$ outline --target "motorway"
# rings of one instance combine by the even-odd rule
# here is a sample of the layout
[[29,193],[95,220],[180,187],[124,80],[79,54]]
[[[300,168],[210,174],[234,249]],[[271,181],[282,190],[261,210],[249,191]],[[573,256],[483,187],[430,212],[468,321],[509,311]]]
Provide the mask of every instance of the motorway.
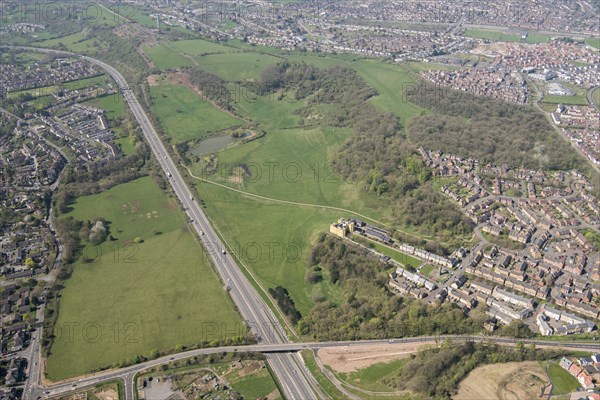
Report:
[[[229,292],[240,313],[259,343],[269,344],[288,343],[289,340],[277,319],[239,268],[221,241],[188,187],[141,105],[124,78],[116,69],[100,60],[68,52],[28,47],[17,47],[23,49],[41,52],[77,56],[101,68],[113,78],[119,87],[124,99],[130,108],[155,156],[166,175],[173,190],[192,224],[193,228],[201,239],[220,277],[230,288]],[[302,362],[298,354],[271,354],[267,358],[286,398],[308,400],[323,397],[317,383]],[[134,400],[135,387],[131,382],[126,382],[126,399]]]

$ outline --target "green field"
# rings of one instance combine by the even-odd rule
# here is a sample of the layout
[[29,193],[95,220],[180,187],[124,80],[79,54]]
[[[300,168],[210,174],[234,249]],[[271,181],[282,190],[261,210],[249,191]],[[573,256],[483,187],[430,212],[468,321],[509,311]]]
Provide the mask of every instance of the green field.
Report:
[[551,96],[547,95],[549,96],[544,96],[543,101],[544,103],[557,104],[561,103],[568,105],[588,105],[585,95],[581,96],[576,95],[574,96]]
[[548,368],[548,372],[551,380],[554,386],[553,394],[558,395],[567,394],[576,391],[580,386],[580,385],[576,378],[575,378],[562,368],[556,363],[551,363]]
[[594,38],[587,38],[585,39],[585,43],[597,49],[600,49],[600,37],[596,37]]
[[549,41],[550,40],[550,36],[542,34],[530,33],[529,33],[526,40],[527,43],[545,43]]
[[[241,321],[201,248],[190,232],[175,200],[164,195],[150,178],[143,178],[115,187],[100,194],[78,198],[69,214],[81,221],[103,216],[110,224],[110,232],[117,241],[108,240],[98,247],[87,245],[83,252],[92,262],[75,262],[73,276],[66,281],[61,295],[59,316],[55,329],[56,338],[48,360],[47,373],[50,379],[57,380],[90,372],[141,355],[149,356],[154,351],[170,351],[181,345],[194,345],[204,340],[211,341],[244,334]],[[143,238],[143,243],[135,244],[134,238]]]
[[409,359],[407,358],[384,363],[378,363],[351,373],[347,373],[339,374],[342,379],[352,385],[366,390],[378,392],[391,392],[395,391],[394,388],[389,386],[382,382],[387,376],[397,376],[401,371],[404,366]]
[[68,90],[78,90],[95,85],[106,83],[108,78],[104,75],[73,81],[63,83],[59,85],[53,85],[44,87],[28,89],[16,92],[9,93],[8,98],[16,98],[28,95],[34,98],[39,98],[52,95],[58,93],[61,88]]
[[257,372],[241,377],[236,377],[236,378],[229,376],[227,378],[233,389],[239,393],[246,399],[262,399],[277,389],[277,387],[268,369],[266,368]]
[[115,94],[101,97],[99,97],[85,102],[85,104],[104,110],[107,118],[110,120],[113,120],[121,118],[125,116],[125,105],[122,96],[118,93]]
[[191,66],[195,63],[190,59],[182,55],[178,52],[170,48],[163,44],[159,44],[151,47],[147,46],[143,47],[143,51],[158,69],[163,70],[173,68]]
[[102,42],[96,39],[86,39],[84,34],[82,32],[58,38],[37,42],[36,43],[37,46],[41,47],[58,48],[61,44],[65,46],[67,50],[78,53],[91,53],[96,51],[105,47]]
[[409,118],[417,114],[423,109],[407,101],[404,94],[407,88],[415,87],[416,81],[406,68],[402,66],[391,64],[385,64],[372,60],[364,60],[351,63],[351,67],[355,69],[363,79],[365,79],[379,94],[369,101],[380,109],[393,113],[399,117],[401,123],[405,126]]
[[596,89],[592,94],[592,99],[596,106],[600,107],[600,89]]
[[502,35],[502,33],[500,32],[487,30],[473,29],[469,29],[471,28],[465,30],[464,36],[476,38],[486,39],[488,40],[499,41]]
[[120,138],[115,140],[115,141],[119,146],[122,152],[126,155],[130,155],[135,153],[135,148],[131,141],[132,140],[128,137],[123,137],[125,138]]
[[304,278],[309,248],[320,233],[328,231],[330,223],[338,219],[341,213],[335,211],[286,205],[252,198],[206,183],[198,183],[197,188],[201,198],[205,201],[207,212],[226,239],[226,243],[232,254],[243,262],[242,270],[247,273],[244,267],[248,267],[265,290],[281,285],[287,288],[301,314],[306,314],[314,304],[312,294],[319,295],[336,289],[325,285],[305,285]]
[[[488,30],[482,29],[466,29],[464,36],[470,37],[484,39],[492,41],[513,42],[518,42],[522,41],[521,33],[507,33],[499,31]],[[528,33],[527,37],[524,41],[528,43],[544,43],[550,41],[550,36],[548,35],[536,33]]]
[[233,81],[256,80],[260,78],[260,74],[265,67],[271,64],[274,64],[281,61],[281,59],[265,54],[248,52],[219,54],[200,56],[195,58],[201,68],[218,76],[225,80]]
[[152,99],[152,109],[167,134],[177,143],[203,137],[208,133],[225,129],[234,126],[244,125],[244,122],[217,109],[209,102],[199,97],[190,89],[184,86],[171,84],[162,76],[157,86],[150,86],[150,92]]

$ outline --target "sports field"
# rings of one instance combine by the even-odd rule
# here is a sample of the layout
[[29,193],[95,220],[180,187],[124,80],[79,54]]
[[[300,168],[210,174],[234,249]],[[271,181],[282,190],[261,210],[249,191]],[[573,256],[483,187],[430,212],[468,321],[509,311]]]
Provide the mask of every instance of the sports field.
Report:
[[79,198],[68,215],[81,221],[101,217],[107,219],[114,241],[109,239],[100,246],[86,245],[83,254],[92,261],[75,263],[72,277],[66,281],[61,296],[59,317],[55,329],[56,340],[52,346],[47,368],[49,379],[56,380],[83,374],[124,361],[132,360],[138,356],[150,356],[153,352],[174,350],[178,345],[190,345],[243,335],[241,321],[200,246],[188,230],[185,219],[176,201],[162,193],[151,178],[143,178],[115,187],[100,194]]

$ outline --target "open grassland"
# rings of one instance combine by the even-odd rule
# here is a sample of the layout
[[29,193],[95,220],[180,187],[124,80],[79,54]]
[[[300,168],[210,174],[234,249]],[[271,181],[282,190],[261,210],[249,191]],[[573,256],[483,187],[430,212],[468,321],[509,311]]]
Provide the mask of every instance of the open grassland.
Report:
[[260,78],[261,71],[267,66],[281,61],[281,59],[265,54],[249,52],[242,52],[238,53],[234,53],[207,55],[194,58],[201,68],[218,76],[225,80],[234,81],[255,80]]
[[319,285],[304,285],[304,279],[309,249],[320,233],[328,231],[330,223],[338,219],[341,213],[335,211],[273,203],[269,201],[252,198],[229,190],[206,183],[199,183],[197,187],[201,197],[205,202],[208,214],[222,233],[231,252],[243,262],[242,270],[247,273],[243,266],[248,267],[264,289],[273,288],[279,285],[287,288],[299,311],[303,314],[307,313],[314,304],[312,297],[314,289],[316,295],[321,295],[323,290],[335,290],[335,287]]
[[[142,178],[135,181],[115,187],[100,194],[79,198],[68,215],[82,221],[102,216],[110,223],[110,232],[116,240],[108,240],[99,246],[87,245],[82,253],[92,262],[76,262],[71,279],[67,280],[61,295],[59,316],[55,329],[56,338],[47,365],[48,379],[57,380],[86,373],[142,355],[149,356],[155,351],[170,351],[181,345],[191,345],[234,337],[244,333],[241,321],[202,250],[186,226],[185,219],[176,202],[161,192],[150,178]],[[136,243],[135,238],[141,238],[144,242]]]
[[503,33],[496,31],[487,30],[473,29],[470,28],[465,30],[464,36],[476,38],[478,38],[490,40],[499,41]]
[[150,93],[152,97],[152,107],[154,114],[158,119],[167,135],[176,143],[182,142],[205,136],[209,132],[217,131],[234,126],[243,125],[243,121],[233,117],[228,114],[217,109],[209,102],[195,94],[192,90],[184,86],[172,84],[165,77],[161,77],[155,86],[150,86]]
[[378,363],[351,373],[340,373],[339,376],[345,382],[362,389],[377,392],[392,392],[396,389],[385,383],[385,378],[389,376],[395,376],[399,374],[408,359],[404,358],[398,360],[382,363]]
[[548,373],[553,384],[554,385],[553,394],[558,395],[562,395],[570,393],[575,391],[581,387],[577,379],[570,374],[565,370],[559,366],[555,361],[548,366]]
[[247,375],[239,376],[232,376],[233,374],[226,377],[234,390],[242,395],[246,399],[262,399],[271,394],[276,395],[270,398],[274,399],[281,398],[274,380],[267,368],[265,368]]
[[483,399],[496,400],[504,399],[527,400],[539,398],[542,388],[546,387],[549,383],[546,375],[544,371],[540,366],[538,362],[529,361],[527,362],[514,362],[499,364],[491,364],[478,367],[469,373],[469,375],[460,383],[457,395],[453,398],[460,400]]
[[194,65],[193,61],[174,50],[164,44],[159,44],[152,46],[147,46],[143,47],[143,50],[146,55],[158,69],[163,70],[173,68],[190,66]]
[[405,96],[405,91],[415,86],[417,83],[405,67],[393,64],[384,64],[372,60],[356,61],[350,64],[359,74],[364,79],[374,88],[376,89],[379,94],[370,100],[371,104],[383,110],[393,113],[398,116],[403,126],[413,116],[418,114],[422,109],[408,101]]
[[[344,181],[332,171],[329,162],[337,148],[342,144],[351,133],[349,129],[314,128],[312,129],[291,129],[272,132],[263,138],[219,152],[219,170],[215,175],[204,176],[214,181],[247,192],[275,199],[311,204],[343,208],[363,212],[373,218],[379,218],[387,213],[385,206],[386,201],[357,189],[355,185]],[[201,176],[201,170],[198,165],[195,170],[195,176]],[[247,165],[247,173],[240,165]]]

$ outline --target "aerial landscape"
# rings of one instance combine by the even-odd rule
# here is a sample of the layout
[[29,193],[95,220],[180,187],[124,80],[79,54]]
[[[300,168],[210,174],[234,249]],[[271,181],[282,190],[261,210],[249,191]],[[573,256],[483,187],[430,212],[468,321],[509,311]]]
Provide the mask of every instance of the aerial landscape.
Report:
[[200,399],[375,400],[600,400],[600,0],[465,1],[289,0],[68,0],[0,0],[0,400],[193,400]]

